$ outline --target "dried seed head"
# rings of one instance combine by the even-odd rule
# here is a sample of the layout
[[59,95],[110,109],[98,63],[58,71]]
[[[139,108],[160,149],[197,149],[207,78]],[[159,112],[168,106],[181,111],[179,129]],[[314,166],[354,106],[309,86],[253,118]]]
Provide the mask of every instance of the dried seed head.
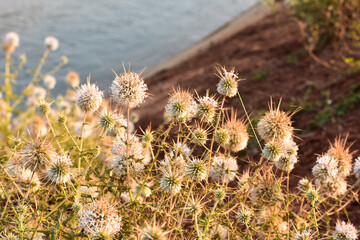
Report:
[[45,75],[44,79],[43,80],[44,84],[47,89],[53,89],[55,87],[56,83],[56,78],[54,76],[50,75]]
[[313,174],[318,180],[323,181],[334,179],[338,177],[338,172],[339,172],[337,160],[330,156],[326,154],[325,155],[319,156],[317,159],[317,164],[312,168],[312,172]]
[[67,156],[55,155],[55,156],[51,161],[50,167],[47,171],[46,173],[46,177],[51,183],[56,185],[59,184],[64,184],[68,182],[71,178],[71,168],[72,164],[71,159]]
[[221,200],[225,199],[226,195],[226,192],[224,188],[219,188],[215,190],[215,197],[217,201],[223,201]]
[[298,155],[297,157],[298,147],[295,142],[291,139],[289,140],[284,142],[283,147],[283,152],[280,156],[280,158],[275,161],[274,162],[275,166],[281,170],[291,172],[294,167],[295,163],[299,162],[298,161]]
[[240,151],[246,148],[249,138],[249,136],[247,132],[247,127],[244,121],[242,120],[237,120],[236,117],[236,111],[235,113],[233,110],[231,119],[224,124],[224,129],[228,130],[229,136],[229,141],[225,148],[229,149],[231,151],[236,152]]
[[218,84],[217,85],[217,90],[219,94],[229,97],[233,97],[235,96],[237,92],[238,82],[238,77],[235,73],[234,69],[233,69],[229,72],[224,68],[226,67],[220,67],[222,68],[217,68],[220,80]]
[[200,146],[204,145],[206,143],[207,139],[207,134],[206,130],[205,130],[201,128],[196,128],[193,132],[192,138],[192,142]]
[[146,227],[145,228],[141,230],[141,240],[164,240],[168,239],[166,237],[167,232],[163,232],[161,226],[158,226],[154,223],[151,227],[151,225],[146,223]]
[[102,103],[103,97],[103,92],[99,90],[98,86],[94,84],[90,84],[90,78],[88,78],[88,82],[87,83],[80,86],[76,93],[77,103],[77,104],[82,111],[86,113],[87,112],[94,112],[99,109]]
[[173,91],[175,92],[170,96],[168,100],[168,104],[165,106],[165,110],[169,115],[171,118],[180,122],[183,122],[191,120],[194,116],[196,109],[196,103],[193,98],[192,94],[186,91],[183,91],[179,89]]
[[51,109],[51,104],[53,103],[49,103],[45,100],[41,99],[42,100],[39,100],[37,108],[37,112],[42,115],[44,115],[44,116],[48,114]]
[[3,41],[3,50],[9,54],[12,54],[10,53],[14,52],[15,48],[19,46],[19,35],[17,33],[13,32],[9,32],[4,36]]
[[67,77],[66,75],[65,81],[67,84],[73,88],[75,88],[79,86],[80,82],[80,78],[78,73],[73,71],[69,72],[68,71]]
[[161,179],[160,180],[160,187],[163,191],[168,193],[172,195],[177,193],[181,190],[182,180],[182,176],[176,173],[174,173],[171,171],[165,171]]
[[230,134],[228,130],[223,128],[219,128],[215,133],[214,140],[219,144],[225,146],[229,143],[230,139]]
[[215,181],[220,181],[226,184],[227,183],[231,181],[235,178],[238,168],[237,162],[235,158],[231,157],[227,157],[223,155],[219,155],[213,158],[213,160],[212,167],[209,172],[209,177]]
[[283,144],[281,142],[275,141],[271,141],[266,143],[263,149],[262,155],[268,160],[271,161],[277,161],[281,157],[284,152]]
[[198,102],[196,110],[196,114],[200,119],[201,120],[207,122],[212,122],[216,113],[216,111],[218,106],[218,102],[212,97],[208,96],[204,96],[199,98],[198,97]]
[[346,144],[347,138],[343,139],[342,140],[340,137],[336,138],[334,144],[332,144],[327,152],[327,154],[338,161],[339,175],[342,177],[346,177],[350,175],[352,167],[352,158],[353,158],[349,148],[346,148]]
[[240,208],[237,214],[237,216],[236,216],[238,221],[242,223],[247,225],[250,222],[252,215],[251,211],[244,205],[240,205]]
[[200,214],[202,210],[203,207],[199,200],[195,200],[194,199],[190,200],[187,204],[187,207],[186,208],[189,213],[189,214],[194,215],[195,215],[195,216]]
[[336,224],[335,231],[333,235],[333,239],[336,240],[354,240],[358,239],[358,231],[350,222],[346,223],[343,221],[338,220]]
[[207,176],[207,170],[204,161],[200,159],[193,159],[187,164],[186,169],[186,175],[191,179],[195,181],[200,181],[204,180]]
[[44,43],[47,48],[52,51],[58,50],[57,49],[59,45],[59,43],[58,39],[52,36],[49,36],[45,38]]

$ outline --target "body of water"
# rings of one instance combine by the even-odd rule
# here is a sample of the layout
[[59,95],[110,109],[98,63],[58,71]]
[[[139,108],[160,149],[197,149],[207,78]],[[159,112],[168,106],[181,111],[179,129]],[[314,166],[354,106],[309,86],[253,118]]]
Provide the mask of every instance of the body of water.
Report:
[[[28,61],[25,66],[25,70],[35,68],[44,49],[43,39],[50,34],[60,40],[59,50],[50,53],[48,64],[44,68],[44,73],[50,70],[65,54],[69,60],[68,64],[60,71],[54,74],[58,81],[56,92],[60,92],[65,88],[64,77],[68,71],[74,70],[80,73],[82,82],[84,82],[87,75],[91,73],[92,82],[97,82],[102,89],[107,89],[114,77],[111,68],[120,73],[122,69],[122,61],[126,64],[130,62],[133,70],[140,72],[144,69],[148,69],[200,40],[255,4],[258,0],[182,0],[178,1],[170,0],[58,0],[54,1],[44,0],[0,0],[0,33],[2,37],[6,32],[13,31],[20,35],[20,45],[13,56],[18,57],[22,53],[26,53]],[[17,84],[19,88],[25,85],[32,78],[22,75]],[[0,57],[4,59],[3,51]]]

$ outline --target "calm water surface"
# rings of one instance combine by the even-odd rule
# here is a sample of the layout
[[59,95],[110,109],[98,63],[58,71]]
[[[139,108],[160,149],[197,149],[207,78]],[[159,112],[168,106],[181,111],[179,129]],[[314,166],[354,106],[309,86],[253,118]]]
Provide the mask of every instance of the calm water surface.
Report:
[[[58,0],[54,1],[44,0],[0,0],[0,33],[2,37],[6,32],[15,31],[20,35],[20,46],[14,54],[14,58],[25,52],[29,61],[24,65],[27,70],[35,67],[44,49],[43,40],[47,35],[52,35],[58,38],[60,43],[59,49],[55,52],[51,52],[48,64],[43,68],[45,73],[50,70],[60,59],[65,54],[69,59],[69,63],[55,75],[58,81],[56,92],[62,92],[66,84],[62,81],[68,70],[74,70],[79,72],[84,83],[87,74],[91,73],[92,81],[97,82],[102,89],[106,89],[115,76],[110,69],[120,71],[122,62],[126,63],[130,62],[133,69],[137,71],[148,69],[203,38],[235,17],[255,4],[258,0],[112,0]],[[22,74],[17,84],[19,89],[32,78]],[[0,70],[3,71],[3,61],[0,60]],[[3,59],[3,51],[0,56]]]

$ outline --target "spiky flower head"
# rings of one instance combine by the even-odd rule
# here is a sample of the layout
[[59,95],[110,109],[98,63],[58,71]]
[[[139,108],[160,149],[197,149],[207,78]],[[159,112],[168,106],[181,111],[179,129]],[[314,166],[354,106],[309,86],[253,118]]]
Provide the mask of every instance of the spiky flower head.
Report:
[[215,197],[217,201],[221,201],[225,199],[226,195],[226,192],[224,188],[217,188],[215,191]]
[[122,219],[119,215],[119,213],[115,206],[111,204],[105,199],[97,200],[90,203],[84,205],[83,209],[78,212],[78,222],[79,226],[82,231],[93,239],[111,239],[113,235],[120,231],[121,227]]
[[268,179],[264,179],[260,184],[251,189],[250,196],[251,194],[251,200],[258,203],[262,205],[272,204],[277,201],[280,197],[280,195],[279,191],[277,187],[273,182]]
[[230,156],[220,155],[219,155],[213,158],[213,160],[212,167],[209,172],[209,177],[216,181],[220,181],[226,184],[227,183],[231,181],[235,178],[238,168],[237,162],[236,159]]
[[19,240],[19,239],[15,234],[11,233],[6,233],[5,231],[4,235],[0,235],[0,237],[4,240]]
[[249,138],[249,136],[247,132],[247,127],[244,121],[242,120],[237,120],[235,111],[233,111],[232,114],[231,119],[228,120],[224,126],[224,127],[228,132],[230,136],[228,144],[227,143],[226,148],[233,152],[237,152],[242,150],[246,148]]
[[317,159],[317,164],[312,168],[312,172],[315,177],[321,181],[324,181],[334,179],[338,177],[338,172],[339,172],[337,160],[327,154],[320,156]]
[[19,46],[19,35],[17,33],[13,32],[9,32],[4,36],[3,40],[3,44],[2,46],[4,51],[10,54],[13,52],[14,52],[15,48]]
[[68,71],[67,77],[66,75],[65,81],[67,84],[73,88],[75,88],[79,86],[80,82],[80,78],[78,73],[73,71],[69,72]]
[[217,85],[217,92],[222,95],[229,97],[233,97],[235,96],[237,92],[238,82],[238,77],[235,73],[235,70],[233,69],[229,71],[226,70],[225,67],[217,68],[217,70],[219,75],[217,76],[221,79],[220,80]]
[[116,76],[110,88],[111,92],[111,96],[113,100],[122,105],[128,107],[133,108],[139,106],[144,100],[146,96],[146,92],[148,89],[143,79],[140,75],[130,71],[122,73],[118,76]]
[[59,45],[59,43],[58,39],[52,36],[49,36],[45,38],[44,43],[47,48],[52,51],[56,51]]
[[198,103],[196,107],[196,114],[200,119],[201,120],[207,122],[212,122],[216,113],[217,107],[218,107],[218,103],[214,98],[207,95],[206,96],[200,97],[196,100],[198,100]]
[[310,181],[308,181],[310,180],[306,178],[302,178],[302,180],[301,178],[298,184],[298,189],[303,192],[307,192],[309,188],[311,185]]
[[343,139],[342,140],[340,137],[336,138],[334,144],[331,144],[329,150],[327,151],[327,155],[331,156],[333,158],[338,161],[339,175],[342,177],[346,177],[350,175],[352,167],[352,153],[351,155],[349,146],[348,149],[346,146],[347,138]]
[[115,113],[111,112],[107,110],[104,110],[100,116],[99,118],[99,122],[98,126],[105,130],[110,129],[114,127],[115,127],[116,122],[116,118],[119,116]]
[[298,149],[298,147],[295,142],[291,139],[286,141],[285,141],[283,145],[283,149],[282,153],[279,158],[275,161],[274,162],[275,166],[279,169],[285,171],[289,171],[290,173],[294,167],[295,163],[299,162],[298,161],[298,157],[297,155]]
[[345,179],[343,178],[337,178],[333,179],[327,179],[325,180],[315,179],[315,184],[321,193],[335,198],[344,196],[347,190],[347,183]]
[[187,164],[186,169],[186,175],[191,179],[195,181],[200,181],[204,180],[207,176],[207,170],[204,161],[200,159],[193,159]]
[[200,146],[204,145],[206,143],[207,139],[207,135],[208,135],[206,130],[201,128],[197,128],[193,131],[192,138],[192,142]]
[[251,211],[244,205],[240,205],[240,208],[238,212],[236,217],[238,221],[244,224],[248,224],[250,222],[252,215]]
[[44,84],[47,89],[53,89],[55,87],[56,83],[56,78],[54,76],[50,75],[47,74],[47,76],[46,74],[43,80]]
[[266,143],[263,149],[262,154],[267,160],[272,161],[276,161],[281,157],[284,152],[283,144],[281,142],[277,141],[271,141]]
[[39,100],[39,101],[36,109],[39,114],[44,115],[44,116],[48,114],[51,109],[51,104],[53,103],[48,103],[46,100],[42,99]]
[[358,157],[355,161],[354,167],[353,168],[354,174],[357,179],[360,179],[360,157]]
[[81,85],[79,89],[77,89],[76,96],[77,100],[77,104],[82,111],[86,113],[89,112],[94,112],[99,109],[102,103],[103,97],[103,92],[99,90],[98,86],[95,85],[90,83],[90,78],[88,78],[88,82],[85,84]]
[[174,93],[170,95],[169,100],[168,98],[168,103],[165,107],[165,111],[168,113],[171,118],[180,122],[183,122],[191,120],[194,116],[196,108],[196,103],[194,100],[193,95],[188,92],[189,91],[184,91],[179,88],[176,91],[174,88]]
[[60,124],[60,125],[65,123],[67,119],[67,118],[64,112],[60,111],[58,114],[57,119],[58,124]]
[[163,175],[160,180],[160,187],[163,191],[168,193],[172,195],[177,193],[181,190],[182,182],[182,176],[175,172],[173,172],[169,170],[170,171],[164,171]]
[[195,199],[191,199],[187,204],[186,209],[189,213],[190,214],[195,216],[200,214],[202,210],[203,206],[200,201],[200,200]]
[[154,139],[154,134],[151,130],[151,128],[147,128],[143,133],[142,138],[142,140],[144,147],[149,147],[152,142]]
[[52,159],[51,160],[50,168],[47,170],[46,174],[46,178],[53,184],[64,184],[68,182],[71,178],[71,168],[72,164],[71,160],[69,156],[61,155],[56,154],[54,158]]
[[104,113],[102,116],[103,119],[99,119],[103,121],[103,122],[100,123],[100,126],[106,127],[107,126],[106,130],[106,134],[109,136],[114,137],[119,137],[124,136],[126,128],[128,127],[127,125],[127,121],[123,115],[122,114],[114,113],[110,113],[111,115]]
[[229,143],[230,139],[230,134],[228,130],[223,128],[218,128],[220,129],[217,129],[215,133],[214,140],[221,145],[225,146]]
[[308,201],[312,203],[318,201],[319,199],[319,194],[317,189],[316,189],[312,186],[311,185],[307,191],[307,197]]
[[167,232],[163,232],[161,226],[157,226],[155,223],[151,226],[150,224],[146,223],[146,227],[145,228],[141,230],[141,240],[164,240],[168,239],[166,237]]
[[56,153],[51,143],[45,139],[41,139],[39,136],[38,138],[27,141],[20,154],[20,160],[22,164],[25,169],[28,169],[34,172],[41,172],[47,168],[51,162],[51,161],[55,156]]
[[257,131],[262,139],[266,141],[284,141],[292,138],[293,131],[292,122],[289,114],[279,110],[280,105],[276,108],[274,108],[271,103],[270,109],[260,120],[257,125]]
[[304,231],[296,233],[292,239],[293,240],[311,240],[313,239],[312,236],[311,232],[308,230],[304,230]]
[[333,239],[336,240],[354,240],[358,239],[358,231],[350,222],[346,223],[343,221],[338,220],[336,224],[335,231],[333,235]]

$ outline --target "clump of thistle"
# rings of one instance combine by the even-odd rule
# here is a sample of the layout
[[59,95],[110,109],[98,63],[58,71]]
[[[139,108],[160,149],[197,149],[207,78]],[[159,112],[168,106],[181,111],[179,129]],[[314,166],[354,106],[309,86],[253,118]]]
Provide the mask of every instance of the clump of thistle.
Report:
[[90,83],[90,79],[88,77],[88,82],[85,84],[81,85],[77,92],[76,91],[77,104],[82,111],[86,113],[89,112],[94,112],[99,109],[102,103],[103,97],[103,92],[99,90],[98,86],[95,85]]
[[171,118],[180,122],[183,122],[191,120],[194,116],[196,108],[196,103],[194,100],[193,96],[188,91],[184,91],[179,89],[175,90],[174,89],[174,93],[170,95],[169,100],[168,98],[168,103],[165,107],[166,112],[168,113]]
[[38,138],[27,141],[24,146],[20,153],[20,161],[24,168],[30,170],[34,172],[41,172],[47,168],[50,164],[52,159],[54,158],[56,153],[51,143],[45,139],[42,139],[38,137]]
[[68,182],[71,178],[71,168],[72,164],[71,160],[69,156],[59,155],[55,155],[55,157],[51,160],[50,167],[47,171],[46,174],[46,178],[53,184],[64,184]]
[[163,191],[168,193],[172,195],[177,193],[181,190],[182,182],[182,176],[177,173],[170,170],[168,171],[164,171],[163,175],[160,180],[160,187]]
[[77,88],[75,87],[79,86],[80,82],[80,78],[78,73],[73,71],[72,71],[68,73],[65,79],[65,82],[70,86],[73,88]]
[[252,213],[245,205],[240,205],[240,207],[239,209],[236,217],[239,222],[246,225],[251,221]]
[[58,39],[52,36],[49,36],[45,38],[44,43],[47,48],[52,51],[56,51],[59,45],[59,43]]
[[335,230],[333,234],[333,239],[336,240],[354,240],[358,239],[358,230],[350,223],[346,223],[343,221],[338,220],[336,224]]
[[266,141],[284,141],[292,138],[293,131],[292,122],[289,114],[284,112],[279,109],[280,105],[276,108],[271,105],[270,109],[260,120],[257,125],[257,131],[262,139]]
[[198,145],[200,145],[200,146],[205,144],[207,140],[207,131],[201,128],[197,128],[193,131],[192,138],[192,142]]
[[200,119],[201,120],[207,122],[212,122],[215,116],[218,105],[218,103],[214,98],[207,95],[206,96],[200,97],[196,100],[198,100],[198,103],[196,107],[196,114]]
[[9,54],[12,54],[10,53],[14,52],[15,48],[19,46],[19,35],[17,33],[13,32],[8,32],[4,37],[3,39],[3,43],[2,47],[5,52]]
[[122,224],[122,219],[118,211],[115,206],[110,204],[107,200],[103,199],[100,200],[96,200],[83,206],[83,209],[78,212],[78,222],[79,226],[82,231],[93,239],[111,239],[114,235],[120,231]]
[[162,231],[162,227],[161,226],[157,226],[154,221],[154,223],[155,224],[151,225],[147,223],[145,228],[141,230],[141,240],[166,240],[167,238],[166,236],[167,232]]
[[56,84],[56,80],[54,76],[50,75],[45,75],[45,76],[43,80],[44,84],[47,89],[52,89],[54,88]]
[[235,70],[233,69],[229,71],[226,70],[225,67],[217,68],[217,70],[219,75],[218,76],[220,79],[219,83],[217,85],[217,90],[219,94],[229,97],[233,97],[237,94],[238,80],[239,82],[238,77],[235,73]]
[[186,175],[191,179],[195,181],[200,181],[204,180],[207,176],[207,169],[205,164],[203,160],[199,159],[193,159],[187,164],[186,169]]
[[355,161],[354,167],[353,168],[354,174],[357,179],[360,179],[360,157],[358,157]]
[[238,168],[237,162],[235,158],[231,157],[228,157],[224,155],[218,155],[213,158],[212,167],[209,172],[209,177],[215,181],[220,181],[226,184],[227,183],[231,181],[235,178]]
[[247,132],[247,128],[245,122],[242,120],[237,120],[236,117],[236,112],[233,111],[232,114],[231,119],[229,119],[224,126],[224,130],[225,129],[228,131],[229,135],[229,141],[225,148],[229,149],[231,151],[236,152],[240,151],[246,148],[249,138],[249,136]]
[[326,154],[337,160],[338,164],[339,174],[342,177],[346,177],[350,175],[352,167],[352,155],[349,151],[351,150],[348,148],[346,148],[346,143],[347,139],[341,139],[339,136],[337,139],[336,137],[334,144],[331,144],[329,149]]
[[230,134],[228,130],[223,128],[218,128],[220,129],[217,129],[215,133],[214,140],[219,144],[223,146],[225,146],[229,143],[230,139]]
[[146,92],[148,88],[143,79],[139,74],[132,72],[128,71],[127,73],[126,71],[118,76],[116,76],[110,88],[111,92],[111,96],[113,100],[122,105],[127,107],[132,108],[139,106],[144,100],[146,96]]

